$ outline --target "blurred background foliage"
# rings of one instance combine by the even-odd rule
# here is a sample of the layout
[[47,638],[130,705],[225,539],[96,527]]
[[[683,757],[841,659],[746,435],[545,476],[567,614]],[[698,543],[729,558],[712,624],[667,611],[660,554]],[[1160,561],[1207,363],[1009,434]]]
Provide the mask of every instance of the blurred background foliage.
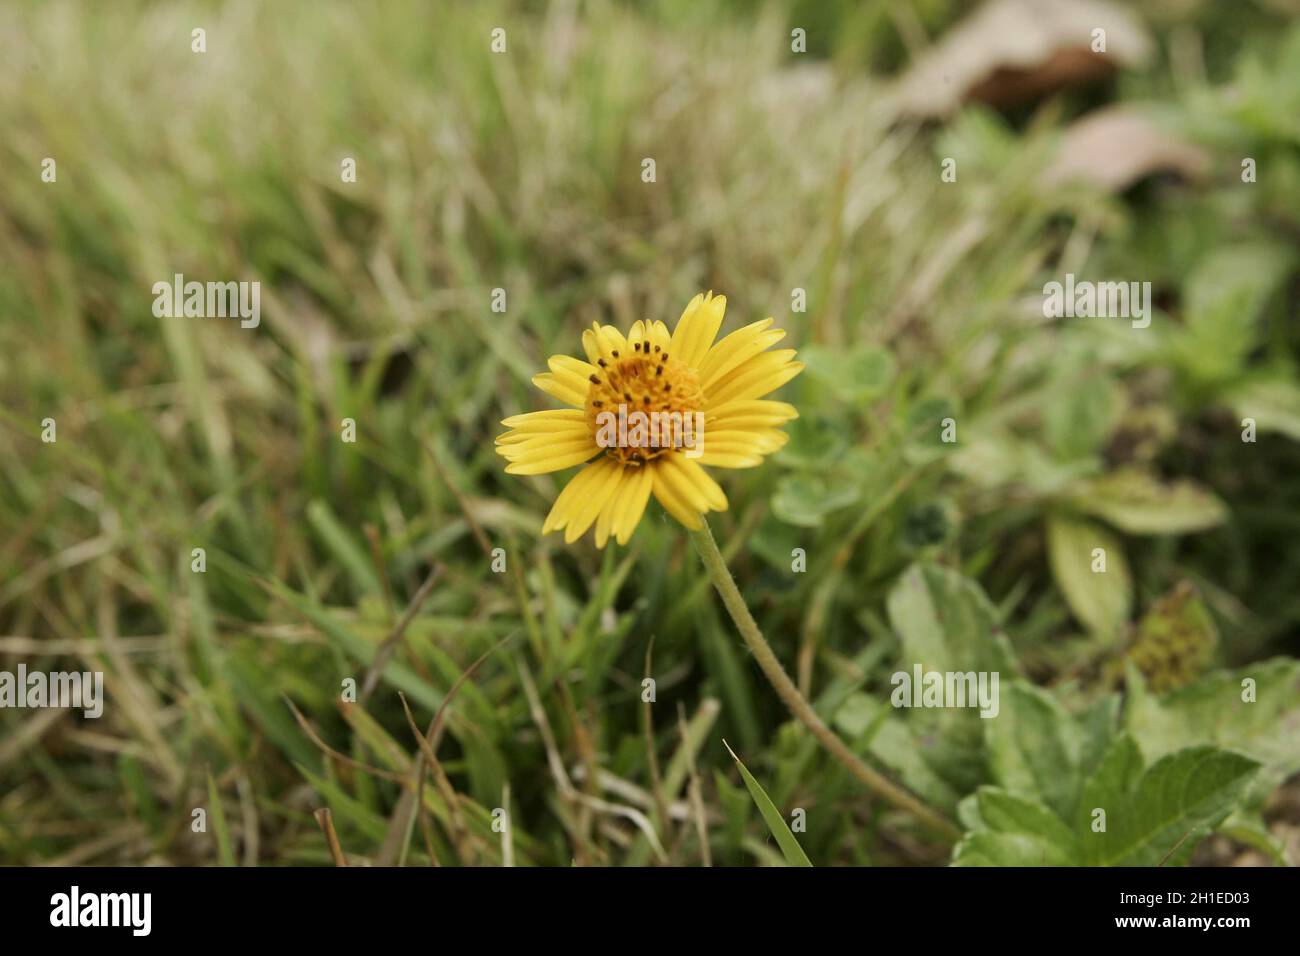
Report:
[[[507,478],[491,445],[501,417],[549,405],[528,379],[593,321],[669,320],[701,288],[729,295],[728,329],[773,314],[809,368],[779,395],[801,409],[788,446],[763,468],[723,476],[732,507],[713,527],[766,634],[819,711],[861,752],[969,831],[955,855],[964,863],[1293,862],[1300,857],[1300,797],[1283,783],[1300,768],[1300,412],[1297,243],[1300,227],[1300,12],[1290,0],[1006,3],[870,0],[447,3],[79,3],[56,0],[0,8],[0,669],[104,670],[109,702],[99,722],[64,711],[0,711],[0,862],[324,864],[331,858],[311,810],[326,805],[353,861],[470,864],[779,864],[783,853],[722,744],[725,737],[787,821],[806,810],[798,840],[815,865],[946,863],[955,850],[868,797],[786,714],[743,651],[680,530],[653,505],[626,550],[539,537],[541,520],[566,476]],[[888,708],[891,674],[919,662],[936,669],[999,669],[1004,693],[999,719]],[[1152,282],[1155,316],[1145,330],[1118,319],[1043,319],[1042,287],[1065,277]],[[151,285],[172,277],[261,281],[262,324],[153,317]],[[434,567],[443,567],[372,695],[341,704]],[[441,776],[413,792],[418,749],[398,692],[422,728],[452,694],[436,741]],[[1105,846],[1079,837],[1096,802],[1116,808]],[[1092,56],[1082,24],[1106,25],[1110,52]],[[1169,776],[1207,782],[1164,807]],[[509,851],[491,823],[496,807],[510,808]],[[1241,679],[1258,682],[1258,703],[1241,705]],[[492,547],[506,549],[508,573],[492,572]],[[506,29],[507,53],[489,50],[493,28]],[[1089,567],[1096,546],[1107,548],[1107,574]],[[356,158],[357,182],[340,181],[343,158]],[[656,159],[657,182],[641,182],[642,158]],[[641,703],[648,661],[657,702]]]

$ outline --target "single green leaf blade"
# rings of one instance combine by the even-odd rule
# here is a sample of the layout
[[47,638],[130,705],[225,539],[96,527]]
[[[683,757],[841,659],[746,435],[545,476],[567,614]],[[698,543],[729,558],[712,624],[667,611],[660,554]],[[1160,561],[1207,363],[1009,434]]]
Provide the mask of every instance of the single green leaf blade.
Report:
[[215,840],[217,845],[219,865],[226,867],[232,867],[237,866],[231,836],[218,790],[210,770],[207,774],[208,794]]
[[[1050,515],[1047,521],[1049,557],[1053,575],[1075,617],[1092,632],[1109,640],[1117,640],[1131,614],[1133,599],[1132,577],[1119,539],[1097,524],[1060,515]],[[1099,549],[1104,552],[1105,570],[1098,570],[1102,556],[1093,554]]]
[[750,794],[770,832],[775,839],[788,865],[811,868],[812,864],[790,830],[781,814],[762,787],[724,740],[724,744],[735,761]]

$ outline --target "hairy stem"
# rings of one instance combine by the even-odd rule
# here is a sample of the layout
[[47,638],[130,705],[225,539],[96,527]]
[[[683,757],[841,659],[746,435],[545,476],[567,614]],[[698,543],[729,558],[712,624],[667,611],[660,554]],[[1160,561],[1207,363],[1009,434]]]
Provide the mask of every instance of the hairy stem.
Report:
[[761,632],[738,590],[708,525],[705,521],[699,530],[689,532],[713,584],[745,642],[771,684],[795,717],[808,728],[817,740],[866,787],[893,805],[907,812],[934,831],[950,840],[960,838],[960,832],[950,821],[906,790],[865,764],[818,715],[790,678]]

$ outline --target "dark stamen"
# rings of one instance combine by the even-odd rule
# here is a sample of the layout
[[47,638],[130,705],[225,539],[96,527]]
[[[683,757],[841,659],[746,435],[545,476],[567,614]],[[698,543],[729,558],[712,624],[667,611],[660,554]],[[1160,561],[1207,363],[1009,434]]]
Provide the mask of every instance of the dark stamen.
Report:
[[589,379],[593,384],[600,385],[600,380],[596,374],[589,375]]

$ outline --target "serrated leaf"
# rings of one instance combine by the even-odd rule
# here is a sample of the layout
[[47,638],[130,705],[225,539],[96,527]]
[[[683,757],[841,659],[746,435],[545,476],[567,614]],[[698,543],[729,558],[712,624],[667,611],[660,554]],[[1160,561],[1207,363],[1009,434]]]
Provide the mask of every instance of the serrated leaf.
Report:
[[978,821],[978,828],[969,833],[959,842],[954,851],[953,864],[957,866],[1073,866],[1079,863],[1079,848],[1076,838],[1059,818],[1039,802],[1014,795],[997,787],[981,787],[972,804],[966,804],[964,818]]
[[803,867],[812,867],[811,863],[787,825],[783,817],[762,787],[728,745],[728,751],[736,762],[745,784],[767,827],[780,848],[787,865]]
[[[1155,758],[1191,745],[1207,743],[1246,754],[1264,765],[1249,800],[1256,804],[1286,778],[1300,771],[1300,661],[1279,657],[1229,671],[1219,671],[1202,678],[1195,683],[1162,696],[1155,696],[1142,679],[1129,679],[1125,726],[1146,753]],[[1253,681],[1254,702],[1243,700],[1246,679]]]
[[[1141,755],[1131,737],[1121,734],[1084,790],[1083,800],[1077,814],[1083,862],[1088,865],[1131,866],[1177,865],[1185,861],[1197,844],[1240,805],[1245,789],[1261,765],[1246,755],[1209,746],[1190,747],[1165,756],[1139,774]],[[1093,832],[1091,825],[1095,808],[1105,811],[1105,832]]]
[[1228,516],[1227,508],[1219,498],[1193,481],[1183,480],[1166,483],[1145,472],[1130,469],[1113,473],[1087,482],[1071,496],[1071,503],[1081,511],[1104,520],[1123,531],[1132,534],[1178,534],[1199,531],[1221,524]]
[[[1049,557],[1054,577],[1075,617],[1091,632],[1110,639],[1117,638],[1129,619],[1132,603],[1132,580],[1119,538],[1097,524],[1056,514],[1047,518],[1047,532]],[[1093,571],[1095,548],[1105,549],[1105,571]]]
[[[974,801],[963,801],[960,817],[971,829],[954,850],[954,865],[993,866],[1087,865],[1096,866],[1155,866],[1184,863],[1197,844],[1236,809],[1259,764],[1245,755],[1206,746],[1188,748],[1166,756],[1144,771],[1141,752],[1126,733],[1117,737],[1084,787],[1081,802],[1069,820],[1062,820],[1041,802],[994,787],[981,787]],[[1094,823],[1104,820],[1104,830],[1094,830]]]

